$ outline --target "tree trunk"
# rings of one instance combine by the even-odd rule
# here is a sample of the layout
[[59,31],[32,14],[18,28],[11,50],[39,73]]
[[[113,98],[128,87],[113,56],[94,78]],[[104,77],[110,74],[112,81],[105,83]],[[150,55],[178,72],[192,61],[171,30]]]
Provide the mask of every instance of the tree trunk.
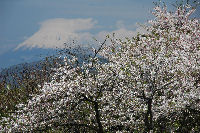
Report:
[[103,127],[100,120],[100,116],[99,107],[97,102],[94,102],[95,114],[96,112],[95,116],[97,121],[98,126],[99,130],[98,128],[98,133],[103,133]]
[[147,100],[147,104],[148,108],[147,106],[147,111],[145,115],[145,132],[148,132],[153,129],[153,122],[152,107],[152,99],[150,98],[145,99]]

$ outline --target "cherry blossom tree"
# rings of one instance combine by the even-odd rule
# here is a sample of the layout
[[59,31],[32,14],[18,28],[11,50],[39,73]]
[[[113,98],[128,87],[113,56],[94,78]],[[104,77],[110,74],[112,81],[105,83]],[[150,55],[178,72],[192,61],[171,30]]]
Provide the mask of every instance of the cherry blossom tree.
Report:
[[103,53],[109,60],[111,68],[110,69],[115,72],[128,83],[127,85],[131,87],[133,92],[135,93],[135,97],[129,97],[129,99],[141,98],[141,104],[146,107],[140,106],[136,109],[144,112],[144,124],[147,132],[153,129],[153,121],[164,115],[167,115],[175,111],[179,111],[183,108],[192,104],[194,108],[200,105],[200,104],[195,102],[199,100],[199,94],[200,90],[198,80],[200,67],[200,25],[198,19],[190,19],[189,16],[196,10],[194,9],[186,10],[191,7],[187,6],[178,7],[175,13],[168,12],[166,6],[159,6],[155,7],[155,12],[152,14],[156,16],[154,20],[149,21],[150,26],[146,26],[146,28],[149,33],[145,35],[139,35],[133,39],[124,42],[117,40],[112,40],[113,44],[107,48],[107,50]]
[[[131,39],[124,41],[117,39],[107,37],[98,50],[94,50],[94,55],[81,65],[77,64],[78,60],[75,56],[72,59],[65,57],[63,65],[61,62],[60,67],[54,69],[55,72],[51,81],[44,84],[39,94],[32,95],[32,99],[28,100],[26,104],[17,104],[18,111],[12,114],[11,117],[4,118],[1,122],[0,129],[5,132],[30,131],[53,131],[57,130],[65,132],[96,132],[100,133],[107,132],[132,132],[136,131],[145,132],[156,131],[154,124],[162,117],[168,117],[175,112],[179,113],[183,109],[187,107],[199,110],[200,106],[199,100],[200,88],[199,79],[200,67],[200,24],[198,19],[189,17],[195,10],[188,5],[179,7],[178,6],[175,12],[168,12],[166,6],[161,6],[157,5],[153,14],[156,19],[149,21],[149,25],[145,26],[148,34],[139,34]],[[177,131],[176,126],[171,125],[166,131]],[[107,62],[101,62],[98,57],[98,54],[105,58]],[[195,127],[191,130],[195,131]]]

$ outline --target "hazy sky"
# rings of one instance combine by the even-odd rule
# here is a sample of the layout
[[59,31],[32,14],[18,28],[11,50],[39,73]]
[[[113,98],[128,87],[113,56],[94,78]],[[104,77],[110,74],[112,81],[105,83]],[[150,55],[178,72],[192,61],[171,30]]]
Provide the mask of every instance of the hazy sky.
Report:
[[[151,11],[154,6],[153,1],[159,1],[157,0],[0,0],[0,68],[3,68],[20,63],[33,61],[38,59],[41,53],[44,57],[48,53],[50,54],[55,47],[62,47],[64,42],[68,43],[70,45],[71,40],[75,40],[83,46],[92,45],[92,38],[94,37],[101,41],[108,34],[115,32],[117,37],[123,38],[124,37],[130,37],[134,35],[138,32],[144,32],[141,28],[137,27],[136,23],[144,24],[148,20],[152,18]],[[167,5],[175,4],[175,0],[164,0]]]

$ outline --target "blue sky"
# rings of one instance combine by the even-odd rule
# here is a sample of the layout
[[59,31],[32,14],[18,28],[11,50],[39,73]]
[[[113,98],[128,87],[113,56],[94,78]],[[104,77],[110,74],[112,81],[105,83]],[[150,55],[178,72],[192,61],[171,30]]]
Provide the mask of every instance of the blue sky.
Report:
[[[105,35],[113,32],[117,33],[118,37],[122,38],[127,36],[130,37],[138,32],[143,32],[141,28],[137,27],[136,23],[144,24],[148,20],[152,18],[152,16],[150,12],[154,6],[152,2],[158,0],[0,0],[0,68],[5,68],[19,63],[36,61],[40,59],[40,55],[44,56],[51,53],[55,47],[62,47],[64,42],[68,43],[69,46],[72,40],[75,40],[83,46],[89,45],[93,45],[92,38],[93,37],[97,38],[100,42],[105,36]],[[164,0],[167,5],[175,4],[175,0]]]

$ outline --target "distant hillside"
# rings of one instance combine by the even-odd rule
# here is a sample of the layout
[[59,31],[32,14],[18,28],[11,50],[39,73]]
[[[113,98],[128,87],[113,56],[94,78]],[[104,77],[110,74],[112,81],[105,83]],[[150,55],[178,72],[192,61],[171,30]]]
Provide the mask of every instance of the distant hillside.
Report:
[[[10,84],[13,86],[18,86],[19,84],[18,82],[21,80],[25,80],[37,78],[46,78],[50,78],[51,70],[51,68],[56,67],[56,63],[62,64],[63,62],[63,57],[66,56],[69,58],[73,57],[71,56],[76,56],[78,59],[79,65],[82,65],[83,62],[87,63],[87,62],[89,58],[94,56],[94,52],[87,48],[83,48],[77,47],[79,48],[70,49],[66,49],[58,50],[57,55],[55,55],[49,56],[39,61],[32,62],[28,63],[23,63],[11,66],[11,67],[3,69],[0,72],[0,82],[5,82],[6,84]],[[102,62],[106,62],[106,60],[100,56],[98,55],[97,55],[100,59]],[[43,70],[42,72],[40,71]]]

